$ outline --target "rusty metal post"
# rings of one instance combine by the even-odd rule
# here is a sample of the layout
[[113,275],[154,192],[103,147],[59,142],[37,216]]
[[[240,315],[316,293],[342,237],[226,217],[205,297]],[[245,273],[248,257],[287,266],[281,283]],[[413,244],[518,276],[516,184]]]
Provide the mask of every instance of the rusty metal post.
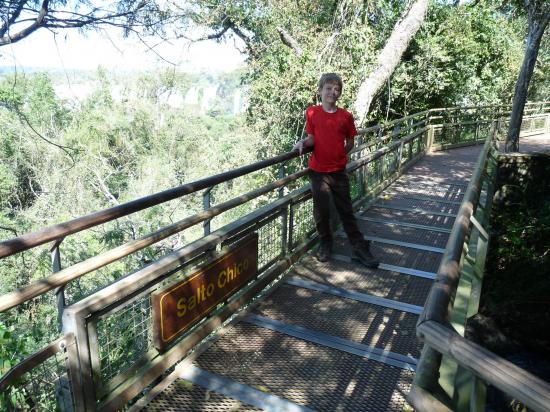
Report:
[[[281,255],[285,257],[287,253],[288,241],[288,206],[285,206],[282,212],[281,217]],[[283,179],[286,175],[285,168],[285,162],[282,162],[279,167],[279,171],[278,176],[279,179]],[[284,192],[285,186],[281,186],[278,191],[279,198],[284,197]]]
[[427,137],[426,147],[426,151],[427,153],[431,152],[432,145],[434,144],[435,129],[435,125],[431,124],[429,126]]
[[[211,207],[211,192],[215,186],[211,186],[204,191],[203,196],[203,212]],[[211,219],[208,219],[203,222],[203,230],[204,236],[208,236],[211,232]]]
[[[63,326],[62,322],[63,316],[63,312],[66,305],[65,293],[65,285],[64,285],[55,289],[56,301],[57,301],[58,317],[57,315],[59,331],[63,331]],[[65,238],[60,238],[55,241],[50,250],[51,257],[52,271],[54,273],[58,272],[62,269],[61,264],[60,249],[60,245]]]
[[400,173],[401,171],[402,160],[403,154],[404,143],[402,141],[398,149],[398,152],[396,158],[396,163],[394,168],[394,172]]
[[[358,191],[358,195],[360,199],[364,198],[366,190],[365,174],[365,168],[368,166],[362,166],[357,172],[358,186],[359,184]],[[362,135],[358,137],[358,143],[357,145],[359,146],[363,144],[364,140],[363,136]]]

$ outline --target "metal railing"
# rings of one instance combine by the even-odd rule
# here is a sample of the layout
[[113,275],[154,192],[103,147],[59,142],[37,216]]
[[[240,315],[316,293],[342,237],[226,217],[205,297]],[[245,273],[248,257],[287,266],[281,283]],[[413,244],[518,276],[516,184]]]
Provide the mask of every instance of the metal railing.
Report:
[[[488,223],[496,177],[496,155],[498,151],[498,142],[505,128],[506,120],[492,121],[492,129],[479,156],[477,164],[454,224],[435,280],[417,325],[417,335],[425,343],[408,399],[417,411],[485,411],[484,390],[486,384],[491,384],[536,411],[550,411],[550,385],[519,367],[463,337],[467,319],[477,313],[489,236],[486,230]],[[527,126],[521,129],[528,135],[548,133],[549,113],[527,115]]]
[[[59,312],[63,319],[62,340],[74,342],[64,347],[68,364],[65,374],[59,379],[70,383],[69,397],[76,410],[114,410],[122,407],[178,361],[234,313],[298,260],[316,242],[309,185],[302,180],[306,173],[296,162],[297,153],[286,153],[279,156],[187,184],[0,243],[0,259],[54,241],[52,275],[0,297],[0,313],[49,293],[57,291]],[[488,106],[483,108],[461,108],[435,109],[411,115],[395,121],[361,130],[347,168],[352,184],[352,198],[356,206],[370,201],[405,170],[422,157],[426,151],[482,141],[488,133],[491,117],[500,114],[501,108]],[[259,234],[259,270],[256,278],[181,337],[166,352],[160,353],[152,346],[150,295],[161,286],[187,276],[193,269],[252,232]],[[203,210],[142,237],[63,269],[59,264],[62,242],[66,237],[128,215],[203,190]],[[204,236],[125,276],[65,308],[63,288],[87,276],[92,276],[97,270],[184,230],[203,224]],[[279,178],[244,194],[214,205],[210,196],[216,186],[251,173],[264,171],[271,167],[279,168]],[[49,344],[39,357],[24,360],[0,379],[0,388],[5,391],[31,385],[40,380],[29,376],[53,355]],[[263,206],[213,231],[208,223],[215,217],[265,196],[270,196]],[[50,406],[67,401],[67,395],[60,396],[57,388],[43,387],[48,396],[38,393],[24,399],[27,407],[37,399],[48,398]]]

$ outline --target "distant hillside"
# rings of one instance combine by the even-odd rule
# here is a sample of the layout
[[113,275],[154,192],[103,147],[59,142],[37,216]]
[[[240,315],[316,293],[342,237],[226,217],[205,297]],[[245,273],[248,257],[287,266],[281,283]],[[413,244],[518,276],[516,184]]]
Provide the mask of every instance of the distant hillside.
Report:
[[[245,111],[248,103],[246,87],[241,84],[241,71],[226,73],[207,72],[203,73],[190,73],[164,69],[156,71],[138,72],[111,72],[101,68],[94,70],[76,70],[46,69],[38,67],[23,67],[17,69],[17,74],[24,75],[28,74],[47,73],[51,79],[57,96],[75,105],[79,105],[97,89],[102,81],[109,83],[112,97],[115,101],[123,101],[127,99],[139,99],[140,97],[155,98],[159,105],[167,105],[174,108],[192,107],[202,113],[206,113],[213,110],[226,114],[238,114]],[[15,69],[11,66],[0,66],[0,77],[13,74]]]

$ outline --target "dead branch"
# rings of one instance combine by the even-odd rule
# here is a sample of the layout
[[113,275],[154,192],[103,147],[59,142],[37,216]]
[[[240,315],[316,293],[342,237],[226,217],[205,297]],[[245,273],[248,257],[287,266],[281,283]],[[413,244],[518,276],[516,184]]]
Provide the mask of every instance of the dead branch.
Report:
[[302,55],[303,51],[296,40],[285,30],[281,27],[277,27],[276,30],[278,31],[280,38],[283,43],[284,44],[292,49],[298,57]]

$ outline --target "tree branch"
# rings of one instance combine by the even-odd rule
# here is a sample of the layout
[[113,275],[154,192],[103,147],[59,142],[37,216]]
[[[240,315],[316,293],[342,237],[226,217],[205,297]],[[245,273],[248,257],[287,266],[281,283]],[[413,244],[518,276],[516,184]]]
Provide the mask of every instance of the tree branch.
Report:
[[9,105],[2,104],[9,110],[13,110],[26,125],[41,139],[45,141],[45,142],[58,148],[67,154],[74,166],[76,162],[72,154],[68,150],[79,151],[71,147],[61,145],[53,142],[45,137],[35,129],[27,117],[18,107]]
[[[31,25],[12,36],[12,35],[3,36],[0,40],[0,46],[1,46],[19,41],[26,37],[39,28],[43,26],[45,19],[46,15],[48,12],[49,0],[43,0],[41,7],[37,17]],[[5,28],[8,30],[9,26]]]
[[286,31],[281,27],[277,27],[276,29],[278,32],[280,36],[280,38],[283,43],[284,44],[292,49],[299,58],[303,53],[303,51],[296,40]]
[[[57,29],[80,28],[87,26],[109,25],[130,30],[134,27],[142,26],[150,28],[163,23],[162,17],[157,21],[139,20],[139,13],[149,4],[153,5],[154,3],[147,0],[141,1],[129,9],[120,11],[98,8],[93,8],[87,13],[83,14],[76,11],[56,10],[50,9],[50,0],[44,0],[42,1],[40,10],[25,9],[24,6],[28,1],[21,0],[9,19],[5,19],[0,31],[0,47],[5,45],[14,43],[19,41],[41,28]],[[28,26],[13,34],[9,34],[10,27],[15,24],[20,25],[28,21],[32,22]],[[23,10],[27,14],[37,14],[36,18],[17,20]]]
[[195,42],[207,40],[216,40],[221,38],[230,28],[231,27],[227,26],[222,29],[219,32],[202,37],[195,39],[189,39],[194,42]]
[[19,236],[17,231],[16,229],[4,226],[0,226],[0,230],[3,230],[8,231],[13,233],[16,237]]
[[[6,33],[11,25],[16,21],[24,7],[26,0],[20,0],[18,5],[15,8],[13,12],[10,17],[6,20],[4,22],[1,28],[0,29],[0,37],[3,37]],[[8,11],[7,13],[9,16],[9,12],[10,8],[8,5]]]
[[[192,42],[197,42],[207,40],[214,40],[220,39],[230,30],[245,43],[246,48],[246,52],[251,56],[255,55],[252,45],[252,41],[229,17],[225,15],[222,20],[222,28],[218,32],[205,36],[193,39],[185,37]],[[242,50],[238,50],[242,53],[244,53]]]
[[428,5],[428,0],[416,0],[413,4],[403,20],[396,24],[391,34],[384,47],[378,56],[376,66],[366,79],[360,85],[354,107],[359,120],[358,124],[362,123],[369,111],[372,101],[388,80],[399,63],[403,54],[407,48],[410,42],[424,21]]

